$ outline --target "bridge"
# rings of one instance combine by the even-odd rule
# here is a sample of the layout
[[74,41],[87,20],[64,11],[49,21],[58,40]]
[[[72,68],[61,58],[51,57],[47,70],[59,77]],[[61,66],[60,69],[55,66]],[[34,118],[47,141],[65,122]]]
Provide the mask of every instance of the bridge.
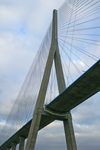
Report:
[[[99,20],[98,12],[100,1],[95,1],[95,0],[87,2],[85,1],[81,2],[77,0],[68,6],[67,2],[64,3],[59,10],[53,10],[53,18],[45,37],[42,43],[31,68],[19,94],[17,98],[5,125],[1,133],[4,133],[2,142],[0,148],[0,150],[16,150],[16,145],[19,144],[19,150],[24,150],[25,139],[27,139],[25,150],[34,150],[36,141],[39,129],[40,130],[51,123],[55,120],[59,120],[63,121],[66,141],[67,147],[68,150],[77,150],[77,147],[74,133],[71,113],[70,111],[77,106],[95,94],[100,91],[100,62],[99,57],[95,56],[95,55],[85,51],[81,48],[75,45],[75,42],[80,45],[80,42],[91,45],[99,46],[99,34],[97,34],[100,30],[100,26],[95,26],[89,27],[90,22]],[[84,54],[84,53],[96,61],[91,67],[90,67],[80,76],[76,80],[66,87],[66,81],[69,82],[65,77],[65,73],[63,70],[63,66],[61,56],[60,47],[65,53],[71,62],[72,56],[73,53],[75,55],[73,49],[76,49],[80,51]],[[57,80],[56,86],[58,86],[58,92],[59,94],[54,97],[51,101],[47,102],[48,97],[46,96],[47,92],[49,83],[51,76],[52,71],[55,67],[55,72]],[[91,18],[81,22],[77,23],[77,19],[81,20],[85,16],[89,17],[90,14]],[[67,16],[65,21],[64,15],[65,17],[66,7],[70,9],[68,10],[69,16]],[[69,63],[68,73],[67,77],[71,76],[69,71],[71,64]],[[75,37],[79,35],[80,36],[89,36],[89,38]],[[69,56],[66,51],[66,49],[69,50],[68,44],[70,47]],[[84,27],[84,23],[86,25],[88,22],[88,27]],[[76,69],[78,70],[77,65],[73,64]],[[80,33],[80,31],[86,31],[86,33]],[[87,63],[82,61],[85,65]],[[78,27],[80,24],[80,28]]]

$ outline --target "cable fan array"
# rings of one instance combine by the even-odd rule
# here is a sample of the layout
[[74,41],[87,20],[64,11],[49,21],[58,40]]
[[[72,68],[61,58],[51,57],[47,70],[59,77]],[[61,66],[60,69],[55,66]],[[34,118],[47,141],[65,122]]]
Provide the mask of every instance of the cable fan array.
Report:
[[18,95],[8,117],[4,126],[1,132],[2,137],[0,139],[1,144],[2,144],[14,134],[28,122],[31,120],[33,115],[34,109],[36,102],[40,87],[44,71],[46,63],[48,56],[51,43],[52,29],[52,26],[50,25],[49,29],[48,29],[46,34],[39,49],[35,58],[33,62],[26,78]]
[[59,48],[61,56],[63,68],[66,83],[67,87],[69,85],[78,77],[83,73],[99,59],[100,59],[100,49],[99,51],[100,43],[100,8],[100,1],[98,0],[90,0],[86,1],[76,0],[72,0],[74,1],[70,1],[69,6],[68,8],[68,2],[65,2],[62,6],[58,11],[58,38]]

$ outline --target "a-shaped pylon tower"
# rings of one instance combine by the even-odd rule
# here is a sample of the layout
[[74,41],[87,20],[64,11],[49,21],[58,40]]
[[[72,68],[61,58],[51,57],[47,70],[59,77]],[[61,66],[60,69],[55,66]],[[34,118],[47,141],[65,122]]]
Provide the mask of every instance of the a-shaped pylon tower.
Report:
[[[57,10],[54,10],[53,13],[52,34],[52,38],[51,45],[47,61],[43,77],[39,93],[36,104],[35,108],[31,125],[27,141],[25,150],[34,150],[35,145],[38,132],[40,123],[41,117],[43,111],[43,107],[46,94],[48,84],[51,70],[53,62],[54,59],[56,74],[57,80],[59,92],[59,95],[66,87],[63,72],[60,55],[59,52],[58,42],[57,27]],[[70,150],[77,150],[75,138],[73,128],[71,114],[72,113],[68,112],[67,111],[66,116],[59,117],[63,122],[64,126],[66,141],[67,145],[67,149]],[[49,111],[49,115],[53,115],[54,120],[56,120],[59,115],[57,117],[56,111],[54,115],[52,114],[50,114],[50,109]]]

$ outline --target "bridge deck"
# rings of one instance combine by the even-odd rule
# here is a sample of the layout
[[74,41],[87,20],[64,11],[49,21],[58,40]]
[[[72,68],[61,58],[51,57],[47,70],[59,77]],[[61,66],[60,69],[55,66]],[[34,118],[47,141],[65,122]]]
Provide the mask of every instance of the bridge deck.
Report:
[[81,103],[86,100],[93,95],[99,91],[100,91],[100,60],[96,63],[87,71],[71,85],[66,89],[57,97],[50,103],[48,104],[46,108],[53,112],[62,113],[68,112],[69,111]]
[[[65,90],[57,97],[50,103],[46,106],[46,109],[55,113],[65,113],[69,111],[81,103],[86,100],[90,97],[96,93],[100,90],[100,60],[95,64],[86,72],[78,79],[71,85]],[[29,122],[16,133],[2,145],[1,144],[0,150],[5,150],[6,146],[7,146],[11,147],[11,143],[14,142],[18,144],[19,142],[19,136],[25,136],[23,137],[27,138],[31,122],[31,119]],[[54,118],[50,117],[49,117],[42,115],[42,116],[40,124],[39,130],[43,128],[49,124],[53,121],[54,121]]]

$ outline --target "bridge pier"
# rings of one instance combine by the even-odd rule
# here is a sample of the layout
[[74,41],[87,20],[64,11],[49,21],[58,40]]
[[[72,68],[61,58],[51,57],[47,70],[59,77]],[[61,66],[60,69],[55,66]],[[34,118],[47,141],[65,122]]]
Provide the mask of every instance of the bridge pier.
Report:
[[16,150],[16,143],[12,143],[12,150]]
[[66,141],[67,145],[67,149],[70,150],[77,150],[76,142],[73,128],[72,121],[71,113],[69,112],[67,116],[67,119],[65,120],[63,120],[64,128]]
[[59,114],[51,111],[45,108],[44,108],[42,112],[42,115],[48,116],[48,118],[53,118],[54,120],[58,120],[63,121],[65,134],[66,142],[67,146],[67,150],[77,150],[76,142],[75,137],[73,126],[72,121],[72,117],[70,112],[69,112],[65,114]]
[[19,137],[19,150],[24,150],[24,148],[25,138],[23,137]]
[[10,150],[10,147],[6,147],[6,150]]

